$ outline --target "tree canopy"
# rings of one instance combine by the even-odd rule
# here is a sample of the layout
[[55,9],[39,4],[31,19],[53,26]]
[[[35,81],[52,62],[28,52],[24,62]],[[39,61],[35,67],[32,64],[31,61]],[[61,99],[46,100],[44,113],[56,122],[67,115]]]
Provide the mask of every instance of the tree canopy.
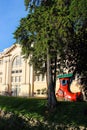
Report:
[[87,66],[86,54],[87,52],[87,14],[86,16],[87,12],[87,1],[84,2],[84,0],[76,0],[78,1],[72,0],[70,7],[70,16],[69,14],[71,21],[72,19],[74,29],[74,33],[73,42],[69,47],[73,49],[70,50],[74,51],[72,52],[75,65],[75,73],[78,73],[82,78],[82,84],[83,82],[85,86],[87,85],[86,81],[87,77],[87,68],[86,70]]
[[60,73],[62,69],[63,74],[64,69],[65,67],[68,71],[69,72],[73,72],[74,74],[78,73],[82,76],[87,75],[87,69],[86,71],[87,63],[86,59],[87,41],[87,12],[87,2],[84,2],[84,0],[76,0],[78,1],[72,0],[73,1],[63,0],[25,0],[25,4],[27,9],[29,9],[29,13],[28,13],[27,17],[20,20],[20,24],[14,34],[15,38],[19,41],[22,46],[22,51],[25,55],[27,59],[29,55],[32,55],[31,60],[32,65],[33,64],[34,68],[36,71],[47,72],[48,81],[48,85],[50,96],[50,104],[56,105],[56,101],[55,98],[56,97],[51,95],[51,94],[53,90],[53,95],[55,94],[56,79],[57,67]]

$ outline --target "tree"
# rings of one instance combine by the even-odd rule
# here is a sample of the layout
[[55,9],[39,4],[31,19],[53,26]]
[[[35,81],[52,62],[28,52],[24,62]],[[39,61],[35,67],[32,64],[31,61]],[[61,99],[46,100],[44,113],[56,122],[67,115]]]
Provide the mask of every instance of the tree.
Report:
[[[70,66],[75,66],[73,67],[74,69],[73,73],[75,74],[79,74],[77,75],[80,76],[82,86],[83,86],[84,91],[85,95],[84,94],[86,101],[87,99],[87,86],[86,88],[87,84],[87,62],[86,58],[87,50],[87,1],[84,2],[84,0],[76,0],[78,1],[72,0],[70,8],[70,19],[72,19],[74,31],[73,40],[72,39],[73,43],[71,44],[69,44],[68,49],[69,50],[73,51],[72,52],[72,54],[73,55],[69,56],[69,58],[71,62],[74,61],[72,65],[71,63]],[[70,49],[71,47],[72,49],[72,50]]]
[[[61,57],[61,53],[63,53],[63,51],[66,45],[66,38],[67,38],[69,34],[67,33],[69,26],[71,26],[69,19],[65,17],[68,17],[68,6],[69,2],[65,7],[66,3],[65,1],[49,0],[46,3],[46,1],[39,6],[36,6],[32,12],[33,13],[29,13],[28,16],[20,21],[20,25],[16,31],[15,34],[16,39],[19,39],[22,46],[23,53],[27,55],[25,56],[28,57],[30,53],[31,55],[32,53],[32,58],[31,60],[33,64],[35,70],[36,67],[39,66],[39,70],[43,70],[40,68],[43,67],[43,63],[45,63],[45,72],[47,72],[48,90],[48,106],[52,108],[52,107],[56,106],[57,102],[55,95],[56,78],[57,62],[57,55],[58,53]],[[66,24],[68,24],[68,28],[66,30]],[[39,65],[36,63],[40,63]],[[33,43],[33,47],[32,45]],[[38,61],[40,62],[37,62]]]
[[86,16],[87,12],[87,1],[84,2],[84,0],[76,0],[78,1],[73,0],[71,1],[70,10],[69,8],[70,12],[69,16],[72,21],[73,25],[74,32],[72,36],[73,38],[71,44],[69,44],[68,48],[67,46],[68,50],[67,48],[68,51],[65,52],[69,54],[71,53],[71,55],[68,55],[69,60],[70,64],[69,65],[74,67],[75,68],[74,70],[74,74],[76,74],[76,73],[80,75],[81,78],[82,76],[82,81],[81,79],[82,85],[83,83],[86,87],[87,85],[87,84],[85,80],[83,82],[84,77],[86,80],[87,76],[87,69],[86,71],[87,65],[86,55],[87,51],[87,14]]
[[[57,102],[55,95],[56,78],[57,68],[59,68],[59,72],[61,69],[63,72],[63,66],[71,71],[71,68],[73,68],[73,73],[75,74],[80,72],[81,69],[82,74],[85,73],[83,68],[82,67],[84,63],[83,63],[81,58],[82,54],[80,49],[77,49],[78,46],[79,48],[82,42],[83,44],[85,39],[86,41],[86,37],[84,34],[84,29],[86,28],[83,28],[85,24],[83,24],[84,22],[79,18],[81,17],[77,18],[77,13],[74,17],[73,15],[74,15],[72,8],[76,6],[72,3],[76,1],[72,0],[74,1],[62,0],[46,0],[38,1],[41,3],[35,3],[35,1],[31,2],[30,0],[25,0],[27,8],[29,7],[29,11],[31,7],[31,10],[26,18],[21,19],[20,24],[20,25],[17,29],[14,34],[15,38],[19,40],[21,45],[22,45],[22,49],[23,55],[24,53],[27,59],[30,54],[32,55],[31,59],[31,63],[32,63],[36,72],[38,71],[42,73],[46,72],[47,76],[48,90],[48,105],[51,109],[52,108],[56,106]],[[84,56],[86,52],[86,45],[85,43],[85,48],[82,49],[85,50],[85,51]],[[78,23],[80,23],[80,28],[78,27]],[[85,29],[85,35],[87,31]],[[82,0],[80,0],[81,3]],[[59,63],[58,65],[56,64]]]

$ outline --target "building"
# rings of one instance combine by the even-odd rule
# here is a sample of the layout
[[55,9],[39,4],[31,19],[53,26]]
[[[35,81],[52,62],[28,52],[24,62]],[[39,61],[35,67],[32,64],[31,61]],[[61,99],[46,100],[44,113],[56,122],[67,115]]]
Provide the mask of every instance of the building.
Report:
[[[2,52],[0,54],[0,94],[3,95],[11,94],[13,96],[26,96],[30,97],[35,96],[46,96],[47,87],[46,82],[46,76],[43,75],[35,76],[33,72],[33,68],[29,63],[29,59],[25,60],[21,54],[21,48],[19,44],[15,44],[10,47],[6,49]],[[79,85],[76,80],[72,83],[71,87],[71,91],[73,92],[80,91],[80,89]],[[57,85],[56,89],[58,89],[59,85],[59,81],[57,79]]]
[[[1,53],[0,54],[0,94],[9,94],[7,93],[11,94],[11,92],[13,96],[31,96],[29,97],[34,96],[46,96],[46,80],[45,76],[40,75],[40,76],[37,77],[36,75],[35,79],[33,73],[33,68],[29,63],[29,59],[27,60],[25,60],[21,54],[21,48],[19,44],[15,44],[10,47],[6,49]],[[36,79],[35,81],[33,80]]]

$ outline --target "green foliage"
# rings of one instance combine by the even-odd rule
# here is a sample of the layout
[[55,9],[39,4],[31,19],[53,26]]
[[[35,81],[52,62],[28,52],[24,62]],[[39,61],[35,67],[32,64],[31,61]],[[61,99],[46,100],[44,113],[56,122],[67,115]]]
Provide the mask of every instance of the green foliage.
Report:
[[69,17],[72,22],[73,32],[70,39],[70,43],[67,47],[66,56],[67,54],[66,59],[68,59],[69,63],[68,61],[68,68],[74,68],[74,74],[78,73],[81,78],[82,78],[81,83],[83,84],[84,82],[84,86],[87,86],[86,80],[87,76],[87,69],[86,71],[87,65],[86,57],[87,49],[87,36],[86,38],[87,32],[87,14],[86,16],[87,12],[87,1],[84,2],[84,0],[76,0],[78,1],[72,0],[71,3],[70,7],[69,8]]
[[[44,69],[43,73],[47,71],[47,62],[48,64],[47,57],[48,54],[51,60],[50,65],[53,64],[54,60],[59,55],[59,59],[55,62],[59,62],[57,67],[55,63],[54,69],[56,70],[56,66],[59,70],[57,71],[60,73],[64,73],[63,67],[64,68],[68,69],[68,72],[71,72],[75,74],[79,74],[81,77],[86,79],[87,75],[87,69],[86,71],[87,65],[86,57],[87,49],[87,1],[81,0],[42,0],[40,4],[40,0],[36,0],[32,2],[31,1],[33,0],[25,0],[26,7],[29,7],[32,11],[28,14],[26,18],[25,18],[20,21],[20,25],[17,29],[14,34],[15,38],[19,40],[22,47],[23,55],[24,53],[26,58],[28,58],[30,54],[31,55],[32,55],[31,59],[31,63],[33,64],[35,70],[38,71],[38,70],[42,72]],[[45,66],[43,69],[43,64],[45,64]],[[48,53],[47,50],[51,50]]]
[[[70,27],[72,26],[68,17],[68,6],[64,6],[66,5],[66,3],[62,1],[56,1],[58,0],[53,1],[48,1],[43,4],[39,6],[34,9],[33,13],[29,14],[28,15],[28,16],[20,21],[20,25],[16,31],[15,32],[15,38],[18,39],[19,39],[20,43],[22,46],[23,54],[25,54],[27,58],[30,55],[28,54],[32,54],[32,58],[31,60],[34,65],[33,65],[37,67],[41,65],[36,66],[36,61],[38,63],[39,63],[38,61],[42,59],[46,64],[47,60],[46,58],[47,52],[47,48],[50,48],[50,52],[49,54],[54,60],[56,56],[57,58],[57,52],[59,55],[64,52],[63,51],[67,43],[66,40],[67,36],[68,38],[71,32],[68,32]],[[33,48],[31,45],[33,42]],[[66,27],[67,26],[69,27]]]
[[72,0],[70,8],[70,11],[71,15],[74,20],[83,19],[87,19],[87,14],[86,16],[87,12],[87,1],[84,2],[84,0],[76,0],[78,1]]

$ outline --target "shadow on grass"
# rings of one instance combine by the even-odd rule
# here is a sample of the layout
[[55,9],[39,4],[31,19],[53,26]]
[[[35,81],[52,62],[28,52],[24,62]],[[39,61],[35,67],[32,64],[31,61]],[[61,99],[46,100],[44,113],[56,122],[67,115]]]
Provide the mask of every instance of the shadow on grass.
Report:
[[31,125],[27,122],[21,118],[20,118],[16,116],[13,116],[8,119],[4,118],[0,118],[0,130],[42,130],[40,129],[46,130],[46,128],[40,124],[35,126]]
[[49,121],[54,122],[61,124],[62,123],[66,125],[77,126],[83,126],[87,127],[87,103],[85,102],[59,102],[58,105],[57,109],[52,113],[50,115],[48,119]]
[[[47,102],[47,100],[45,99],[38,99],[30,98],[32,99],[24,98],[7,97],[0,97],[0,107],[4,108],[6,111],[10,111],[14,113],[21,114],[25,115],[25,117],[30,118],[35,118],[40,121],[43,120],[43,122],[46,121],[50,124],[52,124],[54,122],[56,124],[61,124],[73,126],[86,126],[87,128],[87,103],[85,102],[64,102],[62,101],[58,102],[58,104],[57,108],[52,110],[48,110],[45,106]],[[40,130],[42,126],[44,130],[44,125],[45,124],[39,124],[39,126],[35,126],[35,130],[36,129]],[[3,119],[2,118],[0,122],[1,123],[5,122],[7,126],[8,120]],[[22,129],[19,124],[19,128],[21,128],[17,130],[26,130],[28,129],[27,127]],[[30,127],[29,129],[31,129],[31,127],[32,126],[27,126]],[[15,126],[13,126],[15,123],[11,126],[13,127]],[[28,125],[24,125],[23,127],[24,127]],[[33,130],[34,130],[34,128],[34,126],[33,125]],[[12,119],[8,119],[10,120]],[[10,130],[10,128],[8,129]],[[46,130],[46,127],[45,129]]]

